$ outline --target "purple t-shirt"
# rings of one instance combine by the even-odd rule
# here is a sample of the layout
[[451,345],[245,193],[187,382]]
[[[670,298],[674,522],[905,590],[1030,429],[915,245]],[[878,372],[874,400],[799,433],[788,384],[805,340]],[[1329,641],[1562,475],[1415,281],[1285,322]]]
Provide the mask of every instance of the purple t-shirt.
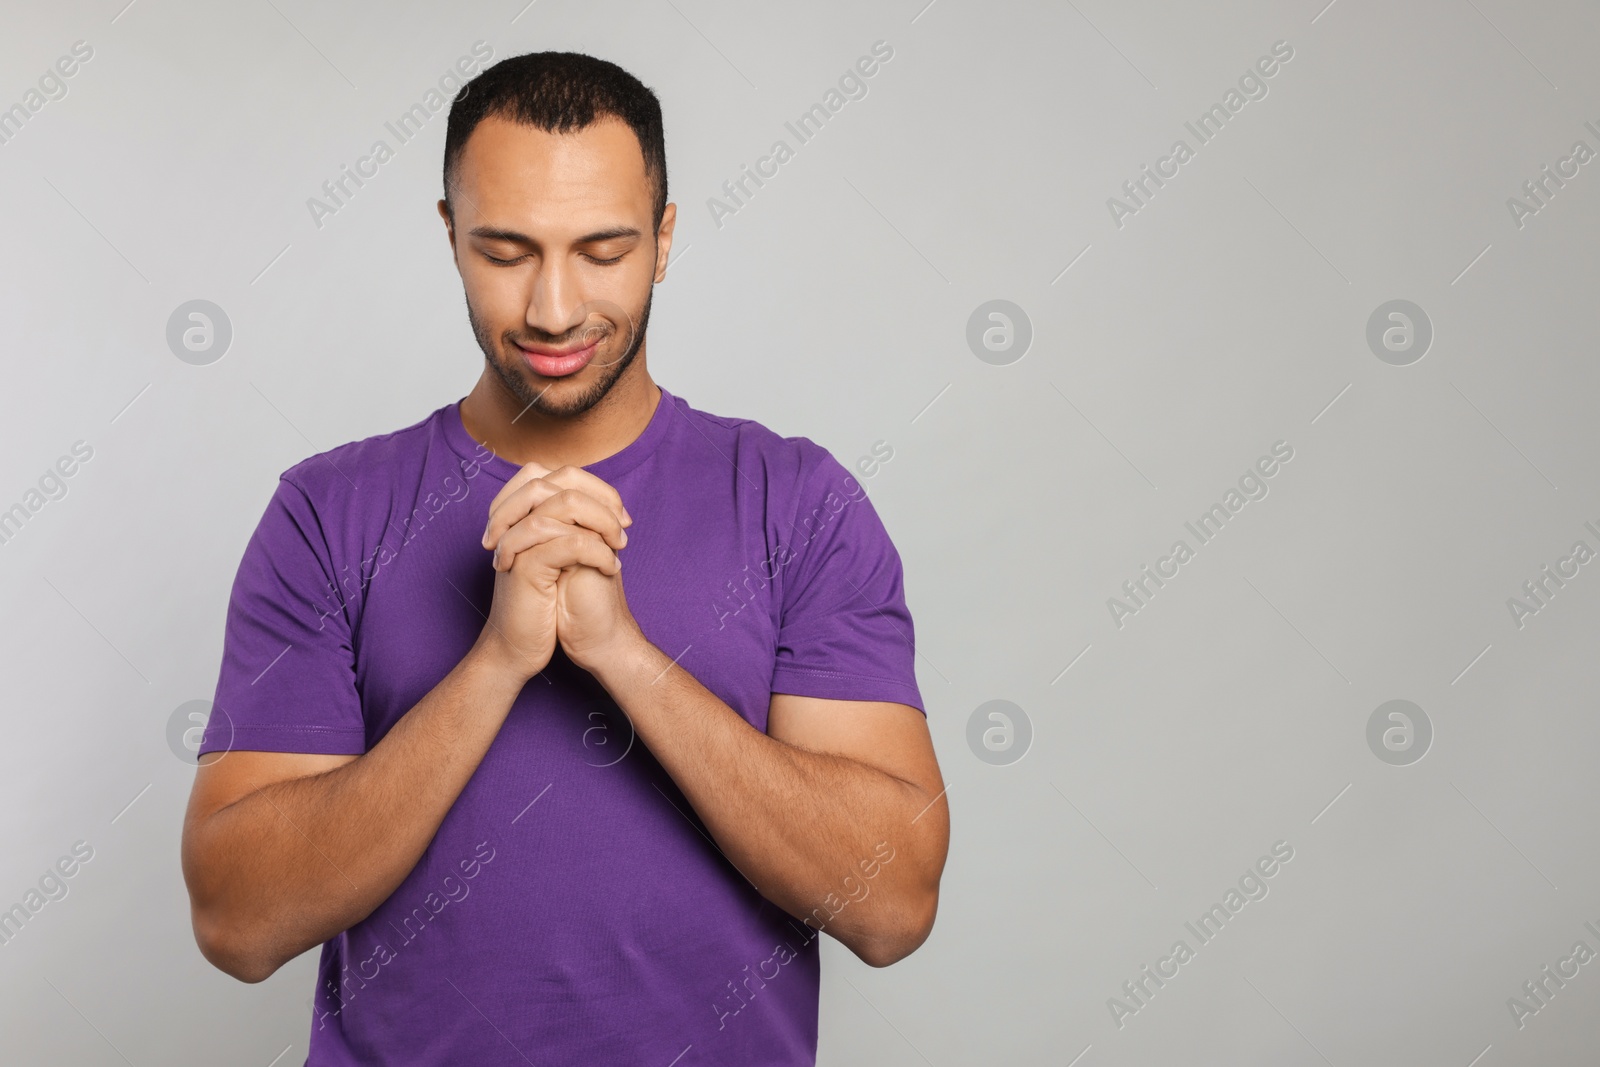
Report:
[[[819,961],[814,931],[760,896],[715,849],[701,820],[599,683],[557,648],[549,667],[526,684],[487,753],[407,879],[368,918],[323,945],[307,1065],[325,1067],[375,1063],[507,1065],[802,1065],[816,1060]],[[477,639],[491,604],[494,572],[480,541],[490,501],[519,467],[471,439],[453,402],[410,427],[328,450],[285,471],[243,556],[228,605],[222,669],[200,753],[225,749],[364,754],[451,670]],[[664,390],[647,428],[622,450],[585,468],[617,489],[635,520],[621,555],[627,600],[646,637],[758,730],[765,731],[771,693],[903,702],[924,712],[914,672],[913,625],[904,600],[900,559],[863,487],[828,451],[805,437],[783,438],[752,420],[712,416]]]

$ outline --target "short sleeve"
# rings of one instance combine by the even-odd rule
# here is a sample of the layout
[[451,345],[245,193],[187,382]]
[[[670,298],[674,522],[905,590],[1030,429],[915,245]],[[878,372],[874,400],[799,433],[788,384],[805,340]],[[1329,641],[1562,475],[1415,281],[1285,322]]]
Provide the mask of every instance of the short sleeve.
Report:
[[303,490],[286,477],[281,480],[245,550],[232,587],[226,619],[222,663],[211,714],[198,751],[253,750],[327,754],[363,754],[366,750],[366,734],[355,674],[355,662],[348,615],[334,578],[336,573],[316,510]]
[[772,692],[833,699],[905,702],[926,714],[916,679],[913,623],[905,601],[901,560],[863,486],[826,450],[812,444],[818,455],[807,459],[792,526],[780,540],[788,549],[777,557],[783,564],[782,600]]

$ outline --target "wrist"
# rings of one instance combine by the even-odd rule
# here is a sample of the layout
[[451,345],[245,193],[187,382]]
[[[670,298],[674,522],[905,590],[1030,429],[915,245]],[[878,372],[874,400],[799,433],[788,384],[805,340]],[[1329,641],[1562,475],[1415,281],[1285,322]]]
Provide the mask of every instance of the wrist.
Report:
[[[658,659],[671,661],[635,626],[610,643],[605,649],[586,659],[592,661],[581,665],[595,677],[614,698],[640,674]],[[651,673],[659,672],[659,665]]]
[[461,661],[461,666],[487,682],[510,688],[513,696],[543,667],[534,663],[525,655],[508,645],[506,640],[486,626]]

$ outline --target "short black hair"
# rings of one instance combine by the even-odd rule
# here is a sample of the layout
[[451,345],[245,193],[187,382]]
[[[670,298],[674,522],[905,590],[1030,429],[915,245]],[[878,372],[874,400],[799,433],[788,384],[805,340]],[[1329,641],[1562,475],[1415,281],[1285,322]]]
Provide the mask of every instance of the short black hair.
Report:
[[557,134],[583,129],[611,116],[626,123],[637,137],[642,153],[646,175],[654,187],[654,228],[659,230],[667,201],[667,175],[661,106],[655,94],[634,76],[614,63],[581,53],[547,51],[508,57],[481,72],[455,97],[448,116],[444,150],[443,176],[446,205],[449,210],[454,169],[471,133],[484,118],[494,116]]

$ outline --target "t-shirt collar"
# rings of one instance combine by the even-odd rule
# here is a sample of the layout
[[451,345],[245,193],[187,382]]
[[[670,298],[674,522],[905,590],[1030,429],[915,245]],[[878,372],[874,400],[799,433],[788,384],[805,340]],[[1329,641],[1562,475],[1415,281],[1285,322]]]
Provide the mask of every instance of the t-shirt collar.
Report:
[[[633,469],[651,455],[668,430],[674,413],[675,399],[666,388],[657,384],[661,394],[648,424],[634,440],[612,455],[584,466],[585,470],[604,480],[609,481]],[[485,458],[486,446],[480,445],[466,429],[461,419],[460,408],[463,397],[440,410],[445,437],[452,449],[465,459],[477,461],[483,468],[503,481],[508,480],[520,469],[519,465],[499,455],[491,455]]]

